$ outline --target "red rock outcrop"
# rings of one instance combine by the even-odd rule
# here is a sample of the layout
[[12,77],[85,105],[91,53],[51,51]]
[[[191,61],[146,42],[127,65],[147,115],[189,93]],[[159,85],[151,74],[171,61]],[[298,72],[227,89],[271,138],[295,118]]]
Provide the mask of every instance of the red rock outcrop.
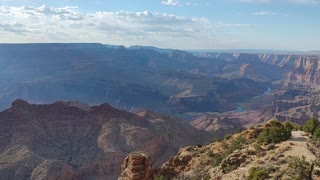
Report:
[[152,180],[153,178],[153,172],[151,160],[150,155],[149,157],[146,153],[140,152],[133,152],[135,153],[130,153],[124,160],[123,164],[121,167],[121,174],[118,180]]

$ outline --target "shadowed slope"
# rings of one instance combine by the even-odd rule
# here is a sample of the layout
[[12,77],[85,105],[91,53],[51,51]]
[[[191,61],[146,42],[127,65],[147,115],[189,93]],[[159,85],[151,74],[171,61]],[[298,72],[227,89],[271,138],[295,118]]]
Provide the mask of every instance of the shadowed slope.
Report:
[[165,116],[156,115],[143,117],[116,109],[107,104],[103,104],[99,106],[87,107],[79,103],[59,102],[48,105],[32,105],[22,100],[16,100],[10,109],[0,113],[0,163],[0,173],[3,179],[9,179],[13,177],[18,179],[29,178],[59,178],[64,177],[64,179],[79,178],[83,179],[88,178],[102,178],[113,179],[119,175],[119,168],[124,157],[129,153],[133,151],[146,151],[160,163],[165,159],[176,152],[181,146],[194,143],[204,143],[209,141],[209,136],[193,128],[189,125],[179,120],[170,118]]

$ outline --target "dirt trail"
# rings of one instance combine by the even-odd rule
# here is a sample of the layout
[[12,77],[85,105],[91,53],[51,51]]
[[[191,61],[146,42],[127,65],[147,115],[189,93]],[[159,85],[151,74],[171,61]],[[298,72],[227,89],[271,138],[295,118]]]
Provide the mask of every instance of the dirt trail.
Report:
[[307,142],[307,137],[303,136],[304,132],[302,131],[292,131],[292,137],[284,143],[287,144],[290,148],[291,149],[283,153],[286,155],[297,156],[301,157],[304,156],[305,156],[307,161],[311,161],[316,159],[315,155],[311,152],[308,150],[306,140]]

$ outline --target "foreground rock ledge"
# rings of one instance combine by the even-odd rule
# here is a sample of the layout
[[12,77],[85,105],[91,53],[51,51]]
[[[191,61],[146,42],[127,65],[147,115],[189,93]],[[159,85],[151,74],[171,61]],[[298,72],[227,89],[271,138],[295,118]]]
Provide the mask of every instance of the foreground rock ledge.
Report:
[[152,180],[153,173],[152,172],[152,168],[150,156],[143,152],[133,152],[135,153],[130,153],[124,160],[123,164],[121,167],[121,174],[118,180]]

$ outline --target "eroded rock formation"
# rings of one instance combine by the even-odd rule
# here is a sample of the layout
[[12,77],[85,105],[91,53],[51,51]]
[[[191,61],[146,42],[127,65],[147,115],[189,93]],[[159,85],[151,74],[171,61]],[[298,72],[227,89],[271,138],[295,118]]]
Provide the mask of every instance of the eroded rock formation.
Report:
[[119,177],[121,164],[128,153],[138,151],[145,151],[152,157],[157,157],[154,163],[159,164],[172,155],[182,146],[189,144],[200,143],[205,143],[210,141],[210,135],[195,129],[190,125],[180,120],[149,111],[141,112],[137,115],[124,111],[116,109],[107,104],[103,104],[99,106],[85,106],[80,103],[62,102],[46,105],[34,105],[22,100],[16,100],[8,110],[0,113],[0,169],[1,179],[76,179],[89,179],[96,178],[112,180]]
[[130,153],[124,160],[123,164],[121,167],[121,174],[118,180],[152,180],[153,176],[152,163],[150,156],[149,157],[146,153],[140,152],[133,152],[135,153]]

